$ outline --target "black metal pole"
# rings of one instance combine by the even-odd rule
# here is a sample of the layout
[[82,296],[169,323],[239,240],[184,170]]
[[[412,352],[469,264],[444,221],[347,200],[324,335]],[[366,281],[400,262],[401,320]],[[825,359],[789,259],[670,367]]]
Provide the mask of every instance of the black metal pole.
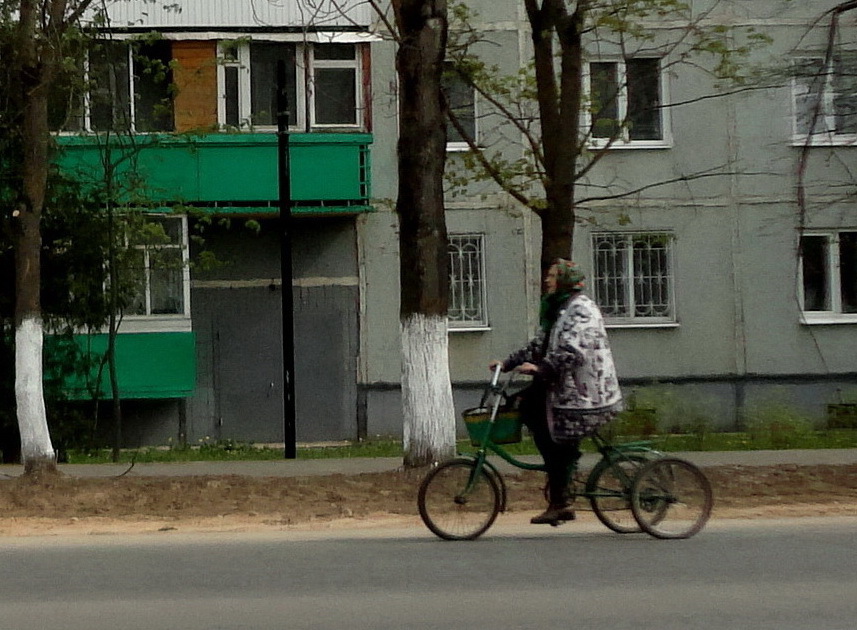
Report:
[[296,445],[296,425],[294,375],[294,320],[293,307],[291,230],[292,226],[289,142],[289,108],[286,75],[286,65],[284,61],[279,61],[277,67],[277,105],[278,151],[279,212],[280,226],[282,310],[283,363],[284,426],[285,458],[294,460],[297,456]]

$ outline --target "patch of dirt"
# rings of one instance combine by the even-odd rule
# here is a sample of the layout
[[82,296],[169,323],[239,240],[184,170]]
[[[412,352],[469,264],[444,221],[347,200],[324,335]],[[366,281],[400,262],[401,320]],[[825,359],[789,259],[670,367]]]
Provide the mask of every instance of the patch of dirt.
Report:
[[[425,471],[405,471],[347,476],[340,475],[288,478],[263,478],[239,476],[78,478],[63,476],[33,480],[21,478],[0,481],[0,536],[118,533],[169,531],[249,531],[387,526],[418,523],[416,492]],[[857,466],[805,466],[786,465],[777,467],[730,466],[705,468],[715,492],[715,518],[749,518],[799,516],[857,516]],[[542,474],[528,472],[505,476],[509,492],[509,513],[528,514],[544,508]]]

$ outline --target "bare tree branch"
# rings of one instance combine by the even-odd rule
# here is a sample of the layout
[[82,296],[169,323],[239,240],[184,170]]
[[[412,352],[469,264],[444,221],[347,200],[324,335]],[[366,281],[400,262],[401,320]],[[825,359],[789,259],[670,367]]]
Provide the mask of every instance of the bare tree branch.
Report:
[[[717,170],[721,167],[715,167],[705,172],[699,172],[680,176],[648,184],[629,190],[614,194],[609,195],[585,197],[577,200],[578,205],[583,205],[598,201],[604,201],[620,199],[630,197],[648,190],[677,183],[694,181],[709,178],[739,175],[744,176],[771,175],[773,173],[743,171],[739,172],[724,172]],[[718,172],[709,172],[716,170]]]
[[476,142],[463,126],[459,119],[447,104],[446,109],[448,118],[453,126],[469,147],[471,154],[494,182],[500,186],[503,190],[517,201],[537,214],[540,214],[540,207],[515,187],[511,185],[509,178],[503,177],[499,170],[487,159],[482,148],[476,144]]
[[383,23],[393,39],[397,44],[401,44],[401,39],[398,30],[382,8],[377,0],[367,0],[368,4],[372,7],[376,15]]
[[493,94],[471,80],[456,67],[455,71],[466,83],[476,91],[479,96],[494,107],[503,116],[504,120],[512,124],[522,135],[525,139],[536,162],[543,170],[544,166],[544,157],[539,139],[533,135],[529,128],[521,122],[521,118],[517,116]]

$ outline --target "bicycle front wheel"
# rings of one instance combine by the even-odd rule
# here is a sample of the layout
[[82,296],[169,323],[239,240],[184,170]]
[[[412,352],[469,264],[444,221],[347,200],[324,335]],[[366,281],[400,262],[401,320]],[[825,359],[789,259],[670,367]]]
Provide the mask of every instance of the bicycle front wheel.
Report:
[[484,533],[493,523],[500,510],[501,494],[494,476],[483,467],[478,468],[475,461],[467,459],[454,459],[441,464],[428,473],[421,484],[418,495],[418,506],[420,515],[427,528],[441,538],[448,540],[472,540]]
[[651,462],[641,469],[634,481],[631,493],[631,508],[634,516],[642,529],[654,537],[665,539],[689,538],[699,532],[708,521],[713,503],[712,491],[709,481],[699,468],[687,461],[673,458],[666,458]]
[[600,522],[616,533],[635,533],[642,530],[632,514],[630,497],[632,483],[638,472],[649,460],[643,455],[628,455],[611,461],[603,458],[593,470],[588,481],[586,491],[593,511]]

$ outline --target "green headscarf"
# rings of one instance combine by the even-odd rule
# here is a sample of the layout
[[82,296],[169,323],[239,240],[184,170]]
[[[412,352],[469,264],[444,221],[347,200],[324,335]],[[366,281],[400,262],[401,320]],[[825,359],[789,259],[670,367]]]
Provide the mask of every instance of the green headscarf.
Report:
[[574,293],[583,289],[585,276],[580,270],[577,264],[565,259],[555,259],[551,265],[557,267],[557,287],[555,292],[542,296],[540,307],[540,326],[545,332],[549,332],[557,318],[561,308]]

